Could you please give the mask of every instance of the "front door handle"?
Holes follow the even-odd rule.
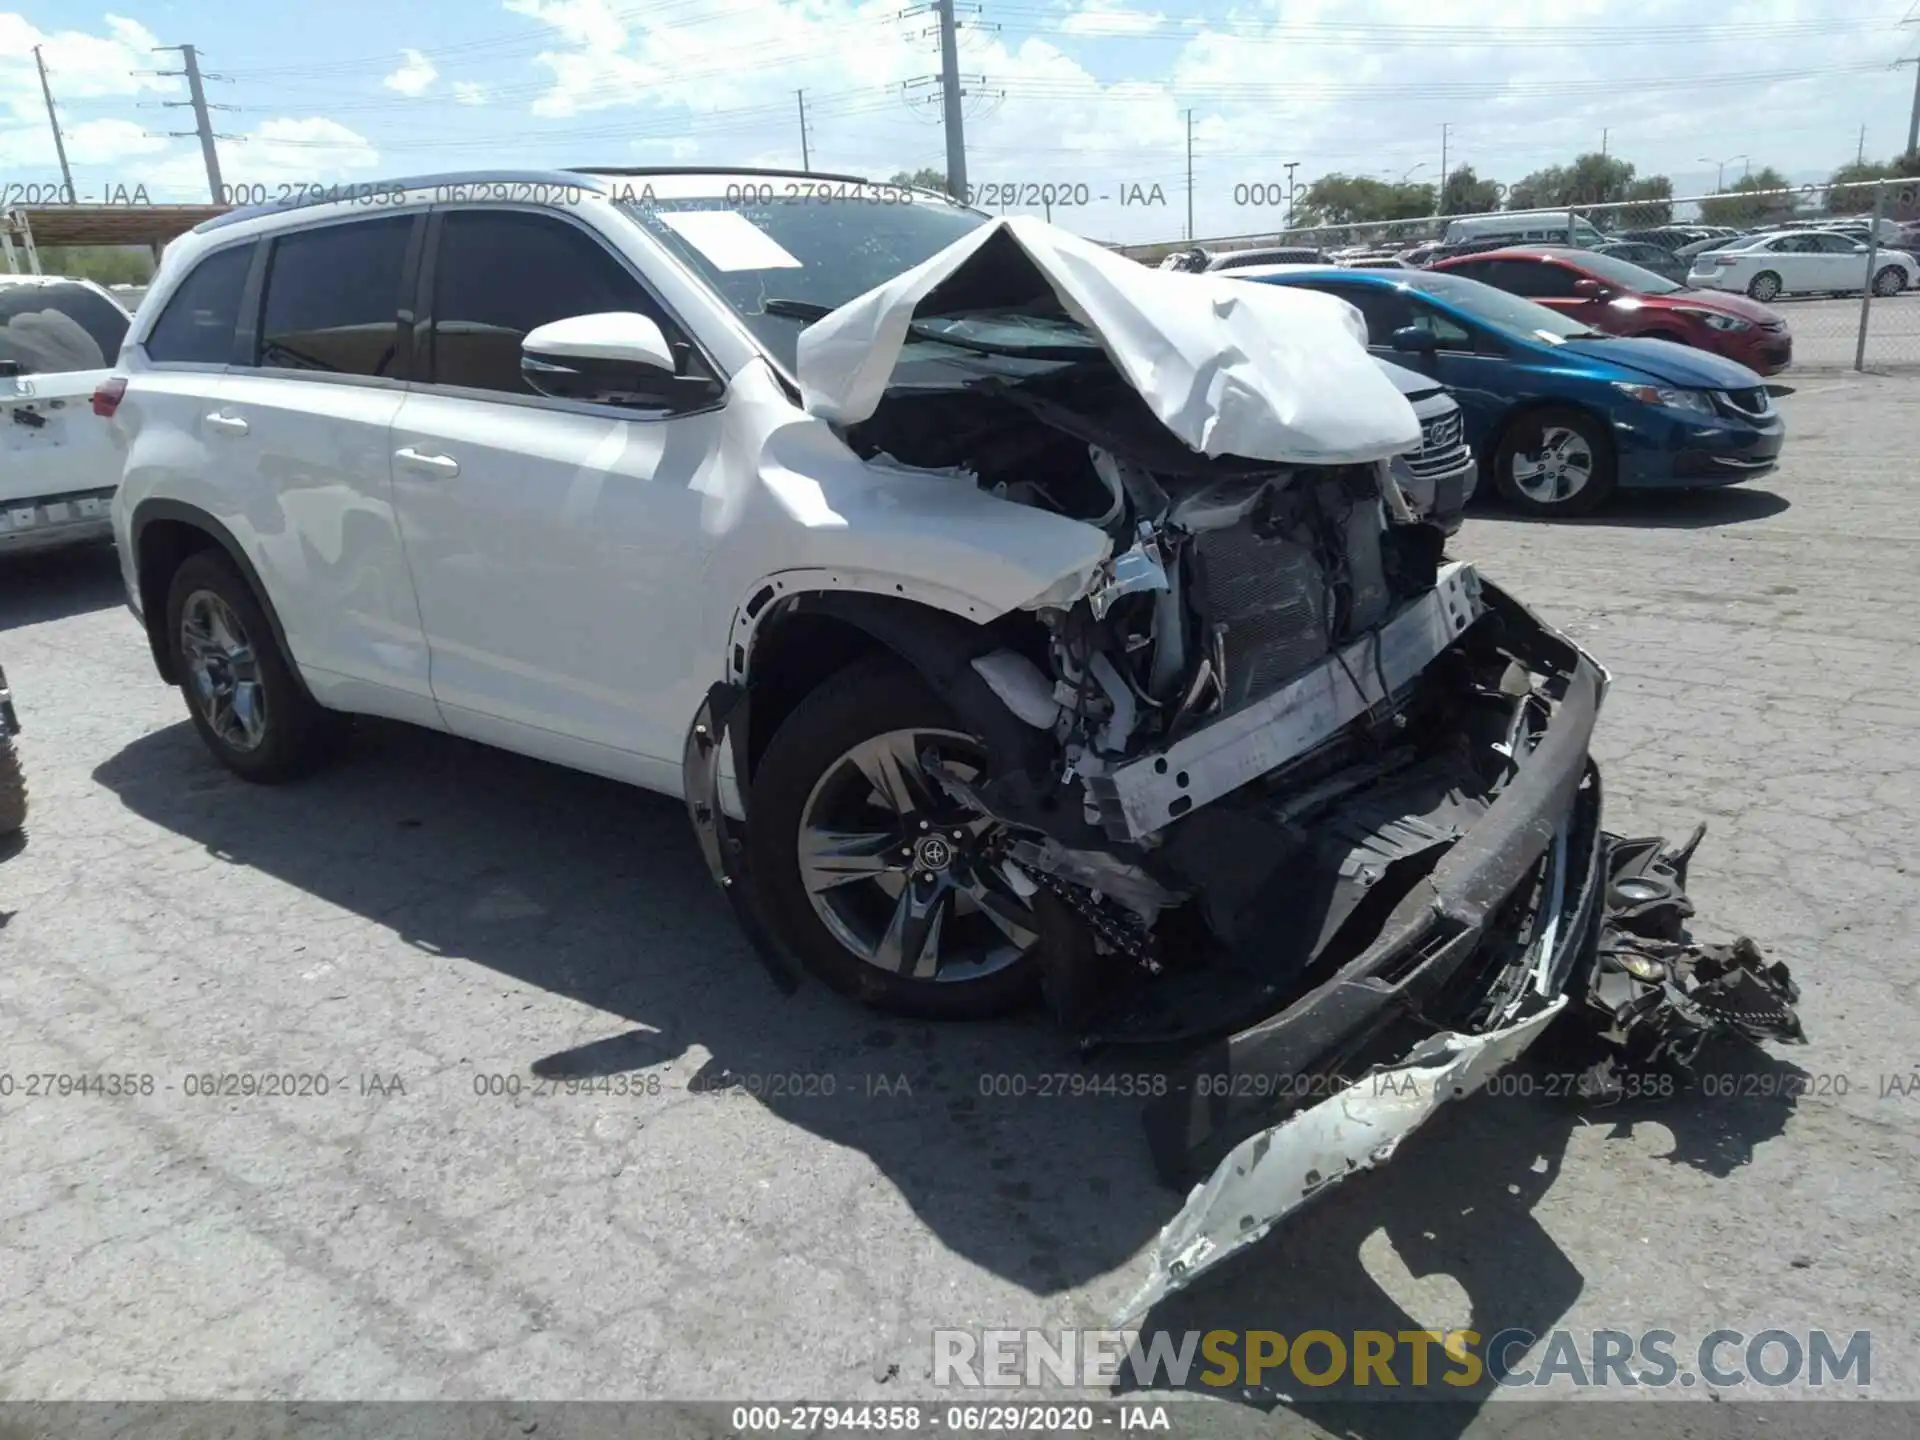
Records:
[[[219,412],[213,412],[205,416],[205,423],[215,431],[237,435],[245,435],[249,429],[248,423],[244,419]]]
[[[459,474],[459,463],[450,456],[423,453],[411,447],[403,447],[395,452],[395,458],[409,467],[424,472],[450,477]]]

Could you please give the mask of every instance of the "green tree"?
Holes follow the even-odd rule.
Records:
[[[151,280],[156,266],[151,255],[145,246],[46,246],[38,248],[41,267],[45,273],[88,279],[100,284],[145,284]]]
[[[923,167],[911,172],[902,169],[891,176],[888,183],[895,186],[914,187],[942,192],[947,191],[947,180],[944,171],[931,167]]]
[[[1841,166],[1830,175],[1823,208],[1830,214],[1849,214],[1872,207],[1874,191],[1869,186],[1871,182],[1903,173],[1887,163],[1878,161],[1861,161]]]
[[[1545,167],[1524,177],[1509,190],[1507,209],[1522,210],[1609,203],[1640,199],[1656,200],[1671,197],[1671,186],[1664,176],[1636,179],[1636,168],[1631,162],[1595,151],[1578,155],[1570,165]]]
[[[1614,212],[1620,219],[1615,229],[1624,229],[1666,225],[1672,222],[1672,184],[1669,177],[1662,175],[1639,177],[1631,181],[1621,198],[1634,203],[1631,209]]]
[[[1419,218],[1434,214],[1435,188],[1432,184],[1395,183],[1367,177],[1335,173],[1320,177],[1307,187],[1296,210],[1296,228]]]
[[[1463,164],[1447,174],[1440,201],[1440,212],[1449,215],[1474,214],[1497,210],[1500,204],[1500,192],[1497,182],[1479,179],[1473,167]]]
[[[1790,218],[1794,211],[1794,196],[1790,193],[1761,197],[1756,192],[1789,190],[1789,183],[1783,174],[1769,166],[1742,177],[1730,185],[1721,197],[1705,200],[1700,203],[1701,217],[1708,225],[1751,225]]]

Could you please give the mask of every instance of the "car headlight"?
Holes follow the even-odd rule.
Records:
[[[1729,333],[1745,331],[1753,328],[1753,322],[1739,317],[1712,311],[1688,309],[1682,312],[1701,319],[1712,330]]]
[[[1710,415],[1715,413],[1711,398],[1707,392],[1629,383],[1615,382],[1614,389],[1642,403],[1678,410],[1692,411]]]

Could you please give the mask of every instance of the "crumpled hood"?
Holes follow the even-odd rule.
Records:
[[[1008,308],[1053,298],[1097,339],[1116,368],[1174,435],[1197,453],[1286,463],[1337,464],[1387,459],[1420,444],[1420,426],[1411,406],[1365,349],[1365,322],[1347,301],[1309,291],[1251,284],[1223,275],[1156,271],[1032,217],[1013,215],[984,224],[933,256],[812,323],[798,338],[798,375],[807,412],[844,427],[866,420],[879,407],[915,318]]]

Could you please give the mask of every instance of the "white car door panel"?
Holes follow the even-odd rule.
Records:
[[[622,754],[671,763],[675,782],[686,723],[698,704],[692,599],[715,538],[703,529],[702,473],[715,460],[723,415],[716,410],[676,418],[630,419],[444,394],[409,394],[393,428],[395,487],[431,660],[432,688],[453,731],[574,762],[531,736],[507,742],[497,721],[584,742],[583,768],[635,778]]]
[[[397,309],[411,217],[389,215],[291,232],[275,239],[259,321],[259,369],[235,367],[200,420],[237,522],[234,528],[265,580],[295,660],[321,703],[439,726],[428,677],[428,656],[394,505],[390,429],[405,394],[396,373]]]
[[[536,394],[520,375],[520,339],[539,325],[582,314],[642,312],[659,321],[689,370],[705,367],[638,276],[589,226],[554,214],[497,206],[450,206],[439,212],[430,260],[432,333],[420,345],[420,368],[390,434],[395,491],[430,658],[432,691],[457,733],[676,792],[683,735],[716,660],[694,640],[695,595],[716,538],[704,528],[701,482],[716,461],[725,411],[718,407],[686,413],[562,402]]]

